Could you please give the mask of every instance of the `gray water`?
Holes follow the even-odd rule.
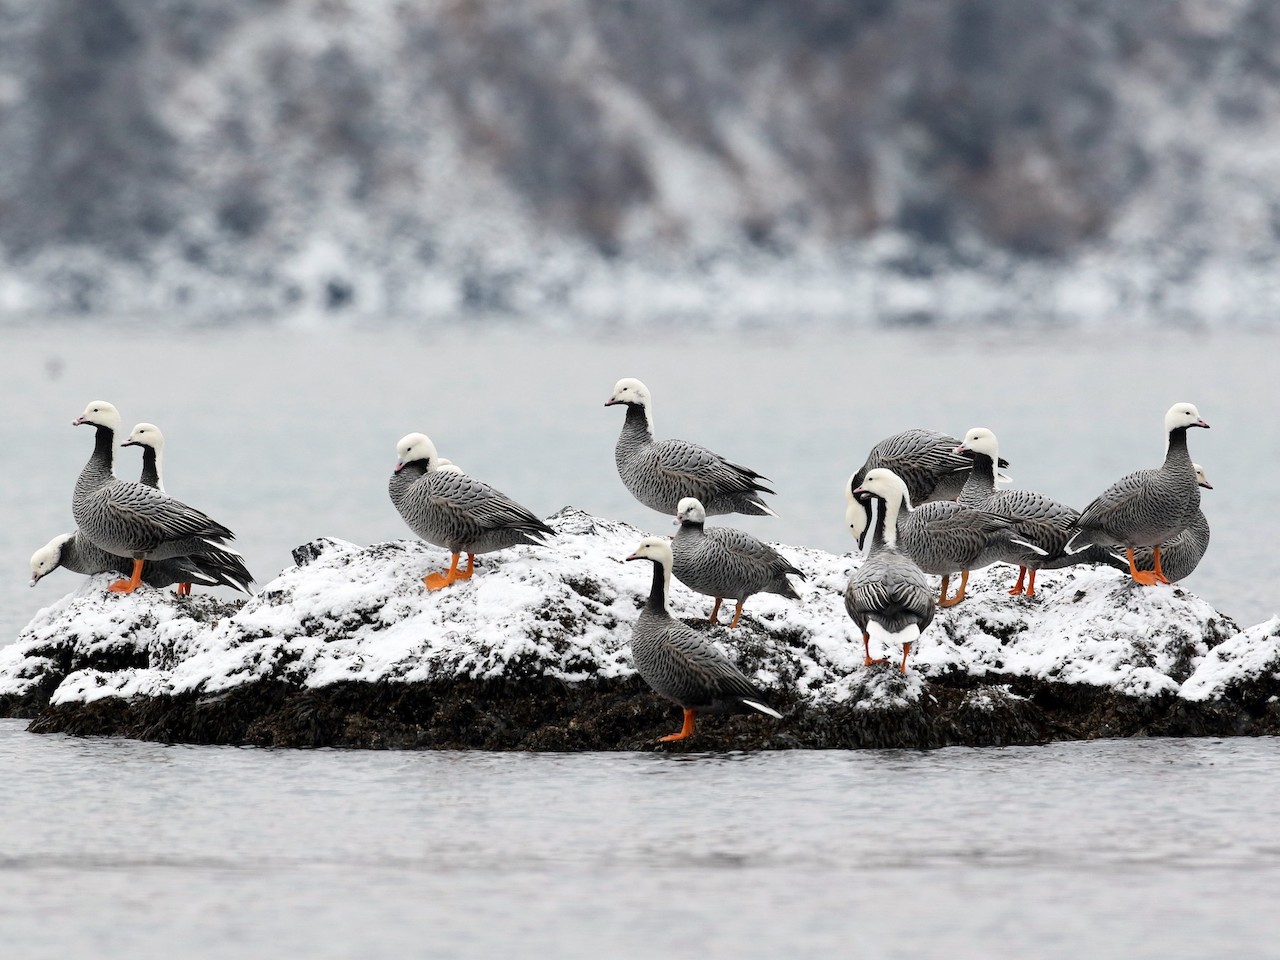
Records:
[[[770,476],[776,485],[778,518],[725,519],[769,540],[848,553],[842,486],[876,440],[914,425],[962,433],[978,424],[995,430],[1015,483],[1081,507],[1121,475],[1162,460],[1162,415],[1174,401],[1194,401],[1213,428],[1191,436],[1192,452],[1216,486],[1201,499],[1214,533],[1209,554],[1185,585],[1246,626],[1280,611],[1280,554],[1273,549],[1277,520],[1256,507],[1280,501],[1280,418],[1275,415],[1280,353],[1272,336],[1186,332],[1103,335],[1074,332],[856,333],[829,331],[592,336],[492,328],[461,330],[443,324],[340,330],[269,328],[185,330],[99,320],[6,332],[0,375],[8,416],[0,419],[0,555],[9,574],[0,579],[0,644],[9,642],[40,607],[74,588],[77,577],[60,571],[28,591],[28,558],[37,547],[71,526],[70,489],[93,444],[88,430],[69,426],[91,399],[112,400],[128,426],[149,419],[165,432],[167,489],[231,526],[260,584],[291,563],[290,548],[322,534],[364,543],[410,536],[385,494],[397,439],[413,430],[428,433],[442,453],[545,516],[568,503],[658,533],[671,532],[670,520],[635,503],[617,478],[612,452],[623,414],[603,405],[619,377],[640,376],[652,390],[657,434],[695,439]],[[120,475],[137,476],[138,451],[124,449],[117,460]]]
[[[1280,760],[1275,740],[1109,741],[1030,748],[710,755],[537,755],[300,751],[178,746],[26,734],[19,721],[0,721],[0,825],[0,928],[8,958],[329,958],[402,956],[777,957],[1273,957],[1280,926],[1272,899],[1280,874],[1280,808],[1273,802]]]

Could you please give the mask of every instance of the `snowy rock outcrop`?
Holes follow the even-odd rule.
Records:
[[[665,717],[670,709],[635,678],[629,655],[630,627],[649,589],[649,568],[622,562],[644,535],[641,530],[566,507],[548,521],[560,534],[548,548],[517,548],[480,559],[474,578],[437,593],[424,591],[419,578],[444,564],[446,555],[416,540],[362,546],[324,537],[297,548],[297,561],[243,604],[143,588],[130,597],[108,594],[101,576],[38,613],[15,643],[0,650],[0,710],[72,717],[79,711],[134,709],[149,702],[208,704],[252,690],[273,689],[276,696],[325,696],[336,690],[424,691],[474,700],[499,687],[505,691],[620,690]],[[811,724],[915,711],[927,727],[935,711],[977,716],[1022,711],[1047,689],[1085,691],[1093,698],[1195,704],[1230,699],[1235,688],[1280,690],[1280,620],[1243,631],[1201,600],[1176,588],[1137,588],[1116,570],[1080,567],[1044,575],[1035,602],[1007,596],[1009,568],[993,567],[972,577],[966,602],[939,612],[902,677],[894,668],[862,666],[861,643],[843,607],[843,590],[856,558],[783,545],[782,553],[807,574],[800,603],[764,593],[749,600],[739,629],[706,626],[711,600],[673,583],[671,612],[701,628],[789,710],[784,746],[812,744]],[[925,742],[966,742],[962,724]]]

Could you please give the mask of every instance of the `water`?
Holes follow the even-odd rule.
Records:
[[[93,444],[87,430],[68,426],[90,399],[107,399],[119,406],[126,425],[153,420],[167,436],[166,479],[169,490],[232,527],[260,583],[290,564],[290,548],[322,534],[364,543],[409,536],[385,493],[397,439],[413,430],[429,433],[442,453],[544,515],[569,504],[664,534],[671,523],[633,500],[617,478],[611,455],[623,414],[603,407],[617,378],[638,375],[652,388],[657,433],[701,441],[773,478],[779,518],[733,518],[731,522],[770,540],[848,552],[842,486],[876,440],[910,426],[928,426],[958,434],[977,424],[995,430],[1016,483],[1080,506],[1132,469],[1158,464],[1163,455],[1162,417],[1169,404],[1191,399],[1214,428],[1192,434],[1192,452],[1216,486],[1202,497],[1214,534],[1208,555],[1186,585],[1247,626],[1279,611],[1280,557],[1272,548],[1274,516],[1260,518],[1255,505],[1280,502],[1280,419],[1274,415],[1274,384],[1280,381],[1280,353],[1274,337],[1190,332],[1102,335],[1066,331],[891,334],[871,331],[692,335],[673,331],[619,337],[402,326],[331,331],[291,329],[171,330],[101,321],[6,331],[0,374],[9,415],[1,421],[0,554],[10,575],[0,581],[0,644],[9,642],[39,608],[73,588],[77,578],[62,571],[26,590],[27,558],[55,534],[71,528],[70,489]],[[126,449],[117,460],[120,474],[135,477],[141,458]]]
[[[190,747],[26,734],[19,721],[0,721],[0,764],[7,786],[0,796],[0,921],[8,957],[241,958],[395,956],[599,956],[1142,957],[1269,956],[1280,929],[1270,895],[1280,877],[1280,809],[1271,801],[1280,767],[1276,741],[1110,741],[1010,749],[684,756],[386,753]]]

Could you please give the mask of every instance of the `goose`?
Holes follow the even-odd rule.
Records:
[[[792,575],[805,580],[805,575],[773,548],[746,532],[730,527],[705,528],[706,512],[699,500],[688,496],[679,502],[675,520],[680,528],[672,542],[674,576],[691,589],[715,598],[709,621],[718,624],[718,614],[723,598],[736,600],[736,608],[729,629],[738,626],[745,600],[757,592],[774,593],[792,599],[801,599],[787,578]]]
[[[121,447],[138,447],[142,450],[143,463],[139,483],[165,493],[162,462],[165,439],[159,428],[151,423],[136,424]],[[194,581],[207,585],[206,581],[210,571],[218,574],[218,581],[230,586],[234,583],[252,584],[252,577],[244,564],[243,559],[236,551],[212,550],[201,556],[194,568],[207,570],[205,576]],[[191,581],[177,581],[177,595],[190,595],[192,587]],[[154,579],[144,575],[144,581],[155,586]]]
[[[679,732],[659,738],[659,742],[683,740],[694,734],[696,712],[734,713],[754,710],[781,720],[781,714],[769,705],[763,693],[722,653],[686,624],[671,617],[666,604],[674,561],[672,547],[664,538],[645,537],[626,561],[647,560],[653,563],[653,576],[650,594],[633,628],[632,655],[636,670],[654,691],[683,708],[683,725]]]
[[[121,480],[113,476],[115,439],[121,425],[119,412],[111,403],[93,400],[73,425],[89,425],[95,427],[95,447],[73,490],[73,516],[81,533],[98,548],[133,560],[131,575],[108,586],[112,592],[131,593],[141,584],[144,563],[208,553],[240,555],[224,544],[235,537],[231,530],[198,510],[151,487]],[[250,593],[251,576],[240,588]]]
[[[755,471],[730,461],[700,445],[679,439],[654,440],[651,394],[642,382],[633,378],[624,378],[616,382],[612,396],[604,405],[626,405],[626,416],[615,450],[615,462],[623,483],[640,503],[667,514],[675,514],[680,500],[689,495],[702,503],[708,516],[737,512],[748,515],[777,515],[761,498],[762,493],[774,494],[773,490],[760,481],[768,480]]]
[[[132,561],[101,549],[77,533],[64,533],[55,537],[33,554],[30,561],[32,574],[29,586],[33,587],[46,576],[61,567],[76,573],[90,576],[101,573],[116,573],[123,577],[131,576]],[[143,570],[142,581],[153,588],[162,588],[177,583],[199,583],[205,586],[226,586],[249,592],[247,573],[239,561],[222,553],[210,553],[149,562]]]
[[[954,500],[959,494],[973,466],[972,460],[956,452],[961,440],[941,432],[918,428],[913,428],[881,440],[873,446],[863,465],[853,476],[849,489],[860,485],[867,472],[876,468],[891,469],[907,486],[910,502],[917,507],[935,500]],[[1007,467],[1008,463],[1001,459],[999,466]]]
[[[143,464],[139,482],[162,492],[166,492],[163,482],[162,456],[165,441],[162,432],[154,424],[140,423],[135,425],[121,447],[136,446],[142,449]]]
[[[851,576],[845,592],[845,608],[862,632],[865,666],[887,661],[870,657],[870,638],[875,635],[878,643],[888,646],[901,645],[903,653],[900,672],[905,674],[907,658],[911,647],[933,620],[936,605],[926,576],[919,566],[897,548],[897,517],[908,495],[905,483],[890,470],[878,467],[868,472],[859,486],[848,485],[854,497],[869,500],[871,508],[870,543],[867,557]]]
[[[1162,568],[1161,544],[1179,534],[1194,522],[1199,508],[1199,490],[1187,443],[1187,431],[1194,427],[1209,428],[1193,403],[1181,402],[1173,405],[1165,414],[1164,429],[1167,439],[1165,459],[1159,468],[1136,471],[1117,481],[1086,507],[1074,524],[1070,538],[1065,548],[1068,553],[1082,552],[1090,544],[1125,548],[1130,575],[1137,584],[1146,585],[1169,582]],[[1153,570],[1138,570],[1134,552],[1141,547],[1153,547]]]
[[[1175,537],[1160,544],[1163,572],[1170,582],[1179,582],[1191,574],[1207,551],[1210,538],[1209,524],[1202,510],[1197,509],[1196,517],[1188,527]],[[1140,570],[1152,568],[1154,563],[1154,550],[1148,546],[1135,550],[1135,564]],[[1204,468],[1199,464],[1193,464],[1199,488],[1214,489],[1205,474]],[[1122,568],[1128,569],[1123,563],[1118,563]]]
[[[1000,490],[996,488],[996,463],[999,456],[999,445],[995,434],[987,428],[975,427],[968,431],[959,450],[973,458],[975,467],[960,495],[960,502],[1010,518],[1014,526],[1014,539],[998,559],[1019,566],[1017,580],[1008,593],[1034,600],[1037,571],[1044,569],[1056,569],[1080,563],[1100,563],[1126,569],[1110,551],[1096,546],[1078,555],[1069,554],[1065,549],[1080,512],[1045,495],[1022,489]]]
[[[421,539],[451,551],[451,563],[446,573],[430,573],[422,579],[428,590],[437,590],[472,577],[475,555],[522,544],[541,545],[544,539],[555,535],[555,531],[527,509],[485,482],[468,476],[455,467],[442,470],[437,468],[438,454],[432,441],[423,433],[410,433],[400,440],[396,448],[398,458],[388,488],[389,496],[407,525]],[[462,552],[467,554],[466,570],[458,569]]]
[[[950,501],[931,501],[913,508],[908,498],[897,518],[896,528],[898,549],[917,564],[925,574],[942,577],[937,607],[946,608],[956,605],[964,599],[970,572],[995,562],[1008,546],[1012,533],[1010,520],[991,513]],[[856,473],[846,485],[846,521],[861,550],[871,521],[870,500],[861,500],[853,494],[861,483]],[[953,597],[948,597],[950,578],[957,574],[961,576],[959,589]]]

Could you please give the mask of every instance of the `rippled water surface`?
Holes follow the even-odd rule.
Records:
[[[979,424],[995,430],[1016,483],[1081,507],[1118,477],[1163,458],[1162,414],[1175,401],[1192,400],[1213,427],[1191,435],[1192,452],[1216,486],[1202,498],[1214,534],[1210,552],[1185,585],[1246,626],[1280,611],[1280,554],[1270,547],[1280,532],[1274,512],[1260,514],[1257,505],[1280,502],[1280,418],[1274,414],[1280,355],[1275,338],[1235,334],[1089,335],[1058,333],[780,333],[587,337],[493,329],[447,333],[435,325],[356,331],[265,329],[182,331],[96,322],[7,332],[0,379],[8,416],[0,419],[0,555],[9,574],[0,579],[0,644],[8,643],[39,608],[76,586],[75,576],[59,571],[29,591],[25,586],[30,553],[71,524],[70,489],[93,444],[88,430],[69,426],[92,398],[113,401],[128,426],[149,419],[165,431],[167,489],[230,526],[260,583],[290,563],[290,548],[322,534],[367,543],[410,535],[385,495],[397,439],[413,430],[429,433],[442,453],[545,516],[567,504],[667,534],[671,521],[635,503],[616,476],[612,450],[623,416],[603,404],[617,378],[638,375],[652,388],[657,434],[699,440],[773,478],[779,518],[733,518],[733,523],[769,540],[848,552],[842,486],[874,442],[901,429],[919,425],[957,433]],[[117,460],[120,475],[135,477],[141,462],[136,450],[123,450]]]
[[[11,957],[241,958],[435,956],[1018,957],[1273,957],[1280,926],[1272,900],[1280,874],[1280,750],[1274,739],[1111,741],[1010,749],[730,755],[523,755],[298,751],[176,746],[27,734],[21,721],[0,721],[0,824],[0,929]]]

